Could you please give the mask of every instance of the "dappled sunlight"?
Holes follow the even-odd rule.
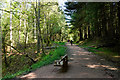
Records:
[[[37,51],[34,52],[37,53]]]
[[[85,60],[90,60],[90,58],[76,58],[76,60],[87,61]]]
[[[7,53],[8,58],[10,56],[16,55],[20,55],[21,56],[25,54],[23,53]],[[4,54],[4,53],[3,52],[3,54]]]
[[[80,51],[74,51],[74,53],[76,53],[76,54],[72,54],[72,55],[85,55],[86,56],[91,54],[89,52],[80,52]],[[86,54],[88,54],[86,55]]]
[[[101,59],[99,60],[105,61],[105,59]]]
[[[87,60],[91,59],[89,58],[83,58],[81,59]]]
[[[77,54],[80,55],[87,55],[85,54]]]
[[[96,68],[101,66],[99,65],[87,65],[87,67],[92,68]]]
[[[86,52],[76,51],[78,53],[82,54],[86,54],[87,53],[88,54],[90,52]]]
[[[71,54],[74,55],[78,55],[76,54]]]
[[[116,68],[109,68],[107,69],[114,70],[119,70]]]
[[[120,56],[112,56],[115,58],[120,58]]]
[[[118,69],[110,66],[104,65],[87,65],[87,67],[92,68],[100,68],[101,67],[106,68],[112,70],[118,70]]]
[[[74,60],[74,58],[70,58],[70,60]]]
[[[79,44],[85,43],[84,42],[84,41],[80,41]]]
[[[35,73],[30,73],[21,77],[22,78],[29,78],[27,79],[36,78],[37,77]]]
[[[28,80],[34,78],[62,78],[70,77],[71,78],[83,78],[106,77],[108,75],[114,78],[120,65],[120,30],[119,26],[120,26],[119,16],[120,12],[119,7],[120,9],[120,4],[115,2],[111,3],[90,3],[88,2],[82,3],[78,1],[69,2],[69,0],[61,1],[60,0],[53,2],[49,2],[49,0],[44,2],[37,1],[33,2],[23,2],[23,3],[13,0],[12,1],[8,0],[9,1],[4,3],[0,2],[0,7],[1,5],[0,11],[3,15],[0,15],[1,21],[1,25],[2,29],[1,30],[2,34],[0,35],[2,38],[0,39],[1,45],[2,74],[2,77],[5,78],[23,78],[23,80]],[[112,73],[112,76],[107,73],[107,71]],[[111,72],[116,72],[114,74]],[[112,1],[114,0],[109,0]],[[60,71],[61,68],[61,73]]]

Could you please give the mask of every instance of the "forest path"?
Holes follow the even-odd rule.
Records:
[[[112,63],[107,61],[99,56],[87,51],[86,50],[79,47],[73,44],[72,46],[68,43],[66,43],[67,48],[67,52],[69,59],[68,67],[67,69],[63,71],[60,67],[56,67],[52,64],[45,66],[42,67],[37,69],[34,71],[28,74],[21,76],[21,78],[31,79],[32,78],[107,78],[118,77],[117,75],[117,71],[116,69],[118,68],[113,67],[113,64]]]

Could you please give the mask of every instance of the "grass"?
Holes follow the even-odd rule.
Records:
[[[49,54],[43,57],[38,61],[34,64],[33,64],[28,68],[29,65],[25,66],[23,66],[25,67],[15,73],[13,74],[14,73],[9,73],[2,78],[2,80],[8,79],[9,78],[13,78],[24,73],[27,73],[41,67],[52,63],[54,62],[54,60],[60,59],[61,56],[65,55],[66,49],[66,47],[62,46],[66,44],[63,42],[59,42],[61,43],[57,42],[54,43],[56,43],[60,46],[56,48],[57,49],[51,50]],[[22,60],[25,58],[21,58]],[[16,56],[12,57],[15,58],[15,57]],[[14,67],[15,67],[15,66],[14,65]],[[22,67],[22,66],[21,65],[21,67]]]
[[[60,45],[65,45],[65,42],[53,42]]]
[[[42,58],[42,60],[38,62],[37,63],[32,65],[31,68],[34,69],[39,68],[40,67],[54,62],[54,60],[59,59],[60,59],[60,57],[64,55],[66,50],[66,48],[61,46],[59,47],[53,51],[50,52],[50,54]]]
[[[114,46],[110,48],[111,47],[103,47],[96,49],[98,48],[94,48],[99,44],[101,44],[100,41],[94,40],[88,40],[80,42],[82,44],[78,44],[79,46],[79,47],[87,49],[87,50],[96,54],[103,57],[107,60],[109,60],[116,63],[120,62],[120,55],[118,50],[117,52],[117,46]],[[120,64],[117,64],[117,66],[120,65]]]

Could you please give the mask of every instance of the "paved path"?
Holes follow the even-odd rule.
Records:
[[[116,68],[112,66],[113,64],[98,56],[79,47],[75,45],[72,45],[72,46],[68,43],[66,43],[67,48],[67,52],[69,59],[69,65],[67,69],[65,70],[64,70],[59,67],[54,67],[53,64],[48,65],[35,70],[35,71],[32,72],[26,75],[21,76],[21,78],[29,78],[27,79],[34,78],[112,78],[117,77],[117,68]]]

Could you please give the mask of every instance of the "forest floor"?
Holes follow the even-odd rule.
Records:
[[[118,68],[114,66],[114,63],[110,62],[99,56],[82,48],[81,48],[74,44],[72,46],[68,43],[66,43],[67,48],[67,52],[69,59],[69,61],[67,69],[64,70],[60,67],[56,67],[52,64],[45,66],[42,67],[37,69],[36,70],[25,75],[17,76],[20,78],[32,79],[33,78],[116,78],[120,77],[118,75]]]

